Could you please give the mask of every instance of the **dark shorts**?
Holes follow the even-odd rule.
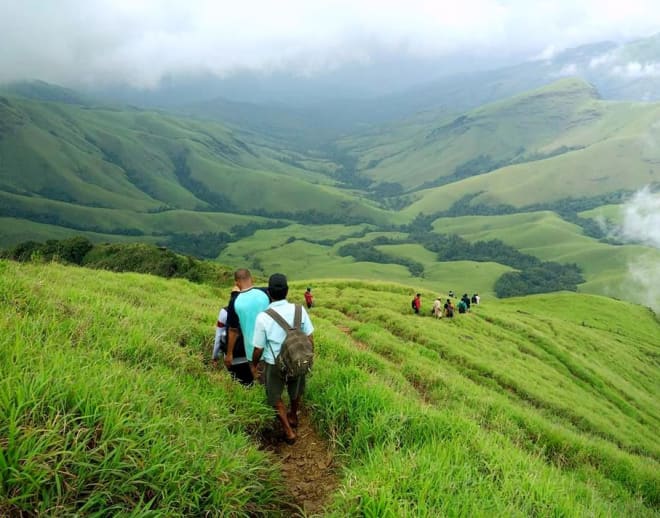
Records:
[[[280,369],[275,366],[270,364],[266,364],[265,375],[265,382],[267,399],[269,405],[274,406],[280,400],[285,384],[290,400],[294,400],[303,395],[305,386],[306,376],[301,376],[297,378],[291,378],[285,381],[281,373]]]
[[[228,368],[232,378],[238,381],[242,384],[247,386],[252,384],[254,380],[250,366],[251,365],[247,362],[243,363],[237,364]]]

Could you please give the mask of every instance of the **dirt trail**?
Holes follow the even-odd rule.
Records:
[[[320,436],[316,432],[311,425],[306,410],[301,410],[299,418],[299,425],[296,431],[298,440],[292,445],[286,444],[283,439],[283,432],[279,423],[264,431],[261,438],[262,449],[271,452],[279,458],[282,465],[282,472],[293,503],[301,510],[293,516],[309,516],[322,514],[323,509],[336,490],[339,484],[339,478],[334,461],[334,455],[327,442]]]

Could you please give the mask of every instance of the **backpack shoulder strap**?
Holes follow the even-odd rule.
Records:
[[[287,332],[292,329],[292,328],[281,315],[272,308],[266,309],[265,313],[269,315],[283,330]],[[294,324],[295,326],[295,321]]]
[[[302,315],[302,306],[298,304],[295,304],[294,320],[293,327],[295,329],[300,329],[301,327]]]

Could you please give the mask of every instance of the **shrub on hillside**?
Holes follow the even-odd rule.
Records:
[[[138,243],[109,244],[95,245],[85,238],[80,236],[62,240],[50,240],[44,243],[26,241],[0,253],[0,257],[22,262],[33,261],[53,261],[76,264],[91,268],[104,269],[117,272],[133,272],[150,274],[168,278],[175,277],[188,279],[192,282],[223,285],[231,282],[232,272],[228,268],[215,263],[177,254],[163,247]]]
[[[93,248],[93,244],[87,239],[80,236],[62,240],[49,240],[44,243],[40,243],[33,241],[28,241],[20,243],[7,251],[3,252],[3,257],[14,260],[24,262],[37,259],[48,261],[54,260],[66,263],[81,264],[86,254]]]
[[[501,298],[566,290],[571,291],[577,291],[577,285],[585,281],[581,274],[579,267],[575,264],[560,264],[552,262],[546,262],[539,266],[530,268],[517,272],[509,272],[502,275],[496,282],[494,287],[496,295]]]

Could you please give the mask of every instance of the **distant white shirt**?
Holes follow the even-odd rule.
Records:
[[[272,365],[275,365],[275,358],[279,355],[282,344],[286,336],[286,331],[265,312],[261,312],[257,317],[254,330],[254,346],[264,351],[262,357],[265,362]],[[268,307],[273,309],[278,313],[291,325],[293,325],[295,308],[295,305],[284,300],[271,303]],[[314,329],[306,309],[302,306],[301,325],[301,330],[308,336],[312,334]]]

